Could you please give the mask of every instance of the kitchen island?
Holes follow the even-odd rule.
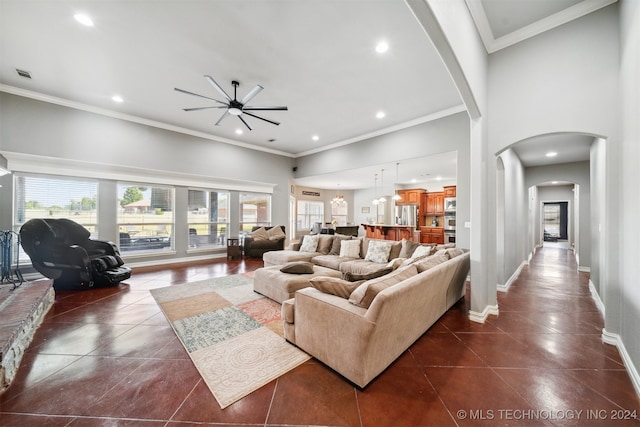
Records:
[[[368,224],[363,223],[362,226],[365,231],[367,238],[391,240],[399,241],[403,239],[419,242],[420,236],[420,230],[414,226],[381,224]]]

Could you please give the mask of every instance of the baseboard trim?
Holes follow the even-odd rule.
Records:
[[[479,323],[484,323],[487,319],[489,315],[499,315],[499,310],[497,305],[487,305],[481,313],[473,311],[469,311],[468,315],[470,320]]]
[[[528,263],[527,261],[523,261],[516,270],[507,281],[505,284],[497,284],[497,290],[500,292],[507,292],[512,283],[517,279],[522,270]]]
[[[179,264],[193,262],[203,261],[221,258],[226,258],[226,253],[213,253],[215,254],[210,254],[188,257],[165,259],[153,260],[137,262],[125,262],[125,266],[132,268],[151,267],[174,264]]]
[[[602,340],[604,343],[616,346],[620,354],[631,380],[637,395],[640,397],[640,376],[629,354],[624,345],[622,339],[619,334],[610,333],[603,328],[602,333]]]
[[[605,306],[602,301],[595,287],[595,286],[591,280],[589,280],[589,289],[592,297],[597,307],[603,316],[604,318],[605,312]]]

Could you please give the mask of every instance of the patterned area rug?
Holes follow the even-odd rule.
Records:
[[[244,275],[229,276],[151,290],[152,295],[163,311],[205,381],[222,408],[226,407],[308,360],[311,357],[283,339],[280,304],[254,292],[252,280]]]

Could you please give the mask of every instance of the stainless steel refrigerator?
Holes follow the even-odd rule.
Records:
[[[418,223],[418,205],[403,205],[401,206],[395,206],[395,225],[404,225],[409,226],[416,227]]]

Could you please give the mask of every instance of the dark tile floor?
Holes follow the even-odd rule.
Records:
[[[602,343],[600,338],[603,320],[588,291],[588,274],[578,272],[571,251],[549,248],[541,249],[507,292],[498,294],[500,314],[481,325],[467,320],[467,297],[443,316],[435,325],[379,377],[362,391],[313,359],[222,411],[205,385],[150,294],[149,289],[254,270],[262,265],[259,260],[223,261],[201,265],[134,272],[132,278],[117,288],[77,292],[57,292],[56,301],[36,335],[11,386],[0,397],[0,426],[176,426],[208,425],[301,426],[546,426],[571,425],[616,426],[639,425],[639,421],[614,419],[636,414],[640,417],[640,403],[616,348]]]

